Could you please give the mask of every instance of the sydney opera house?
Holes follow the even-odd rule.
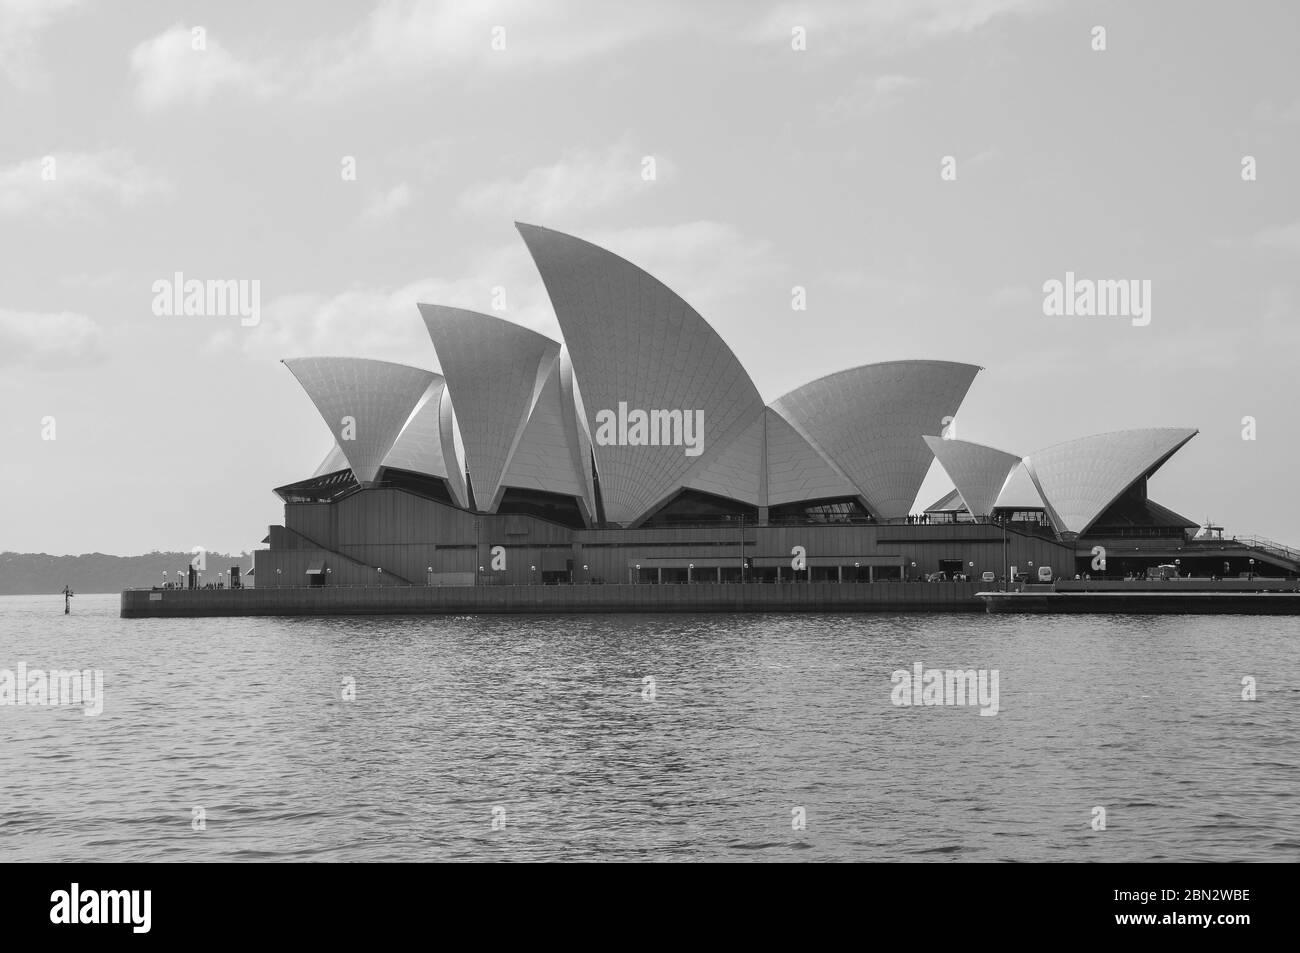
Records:
[[[435,586],[850,582],[964,577],[1001,582],[1012,570],[1124,577],[1164,563],[1201,575],[1245,572],[1250,558],[1282,575],[1300,568],[1289,554],[1255,542],[1224,541],[1147,497],[1148,479],[1197,433],[1183,428],[1127,430],[1082,437],[1023,454],[950,438],[947,430],[981,367],[948,361],[910,360],[860,365],[811,381],[768,404],[721,336],[680,296],[633,264],[580,238],[522,223],[518,227],[542,277],[564,337],[562,343],[495,316],[439,305],[418,305],[442,371],[344,356],[291,358],[285,361],[333,435],[332,445],[313,475],[277,489],[286,515],[255,555],[255,586]],[[915,499],[936,458],[955,489],[926,509]]]

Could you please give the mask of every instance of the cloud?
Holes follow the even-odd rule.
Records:
[[[292,356],[335,355],[366,357],[435,368],[436,356],[416,307],[417,303],[443,304],[491,313],[559,340],[561,334],[545,289],[521,240],[479,254],[453,278],[421,278],[396,287],[356,287],[335,293],[304,293],[281,296],[263,305],[261,322],[254,328],[224,328],[209,337],[210,350],[236,349],[252,359],[270,361]],[[717,315],[732,312],[738,322],[744,319],[742,296],[759,281],[770,281],[774,266],[769,243],[745,238],[735,227],[711,220],[583,234],[582,236],[637,264],[667,283],[712,322]],[[505,289],[507,310],[492,311],[494,287]]]
[[[35,72],[36,50],[40,36],[53,22],[81,5],[82,0],[0,0],[0,77],[21,89],[29,85]]]
[[[260,324],[251,328],[225,328],[212,334],[207,346],[214,350],[236,349],[255,360],[277,360],[291,356],[336,355],[364,357],[434,367],[437,359],[416,305],[425,301],[492,313],[556,338],[559,331],[539,279],[522,242],[499,247],[476,258],[454,278],[424,278],[390,288],[358,286],[334,293],[308,292],[281,296],[263,304]],[[492,311],[494,287],[505,288],[507,310]]]
[[[259,56],[227,50],[208,35],[206,51],[192,50],[190,27],[180,24],[138,45],[130,56],[138,101],[147,108],[205,103],[220,91],[263,97],[290,94],[321,100],[364,91],[380,86],[405,84],[426,76],[461,70],[470,65],[505,68],[564,65],[603,56],[640,39],[665,31],[673,20],[648,7],[621,9],[590,0],[543,4],[524,0],[480,0],[472,4],[448,0],[382,0],[364,19],[342,34],[292,46],[301,51],[292,57]]]
[[[864,117],[886,109],[898,102],[902,91],[916,84],[916,79],[898,74],[887,74],[872,77],[860,76],[849,89],[843,92],[832,101],[819,107],[822,114],[835,118],[848,120]]]
[[[602,56],[667,28],[668,18],[649,6],[612,8],[595,0],[570,0],[542,5],[531,0],[479,0],[471,5],[450,0],[384,0],[362,23],[342,37],[318,46],[298,67],[305,76],[304,87],[317,95],[335,95],[339,92],[462,67],[472,63],[502,67],[563,65]]]
[[[164,178],[139,164],[125,151],[113,149],[96,152],[63,153],[31,158],[0,169],[0,215],[18,215],[35,212],[55,217],[65,217],[85,211],[96,202],[105,201],[126,207],[170,193],[170,185]]]
[[[1271,226],[1263,229],[1254,235],[1253,242],[1257,246],[1293,255],[1300,256],[1300,221],[1283,225]]]
[[[474,186],[461,195],[461,209],[478,214],[519,219],[551,219],[562,213],[579,213],[613,205],[663,184],[663,179],[674,171],[671,161],[661,156],[654,156],[656,178],[652,182],[642,178],[643,158],[623,144],[604,151],[579,150],[571,151],[552,164],[532,168],[519,178],[498,180]]]
[[[1041,297],[1035,294],[1033,290],[1023,285],[1004,285],[989,297],[989,303],[996,311],[1021,311],[1036,302],[1041,303]]]
[[[1056,5],[1057,0],[809,0],[799,1],[779,4],[749,32],[750,40],[763,43],[789,43],[793,26],[803,26],[807,31],[808,52],[823,51],[842,53],[852,50],[895,50],[911,48],[950,36],[973,32],[998,17],[1034,13]]]
[[[60,283],[72,287],[96,290],[100,290],[125,283],[127,276],[123,270],[115,270],[100,272],[82,272],[65,275],[60,278]]]
[[[700,220],[680,224],[601,231],[581,236],[637,265],[663,282],[699,311],[711,324],[726,323],[732,318],[740,320],[737,310],[748,305],[755,288],[772,284],[781,264],[774,260],[771,242],[747,237],[731,224],[710,220]]]
[[[1270,124],[1285,125],[1300,122],[1300,99],[1296,99],[1288,103],[1279,104],[1269,98],[1257,104],[1253,111],[1254,118],[1258,121]]]
[[[412,191],[407,183],[403,182],[386,191],[373,194],[362,210],[361,219],[364,224],[373,225],[385,222],[411,203]]]
[[[335,36],[284,44],[298,51],[292,56],[259,55],[226,49],[209,36],[205,52],[192,50],[190,27],[178,25],[136,47],[131,56],[138,101],[147,108],[204,103],[220,92],[263,97],[289,95],[318,100],[366,92],[378,87],[404,85],[432,76],[475,71],[552,68],[605,59],[636,44],[666,37],[708,37],[740,44],[789,43],[791,27],[800,24],[809,30],[809,50],[838,52],[909,48],[937,38],[974,31],[999,16],[1026,13],[1055,4],[1057,0],[818,0],[783,4],[756,22],[737,8],[706,7],[683,0],[663,0],[654,4],[615,5],[595,0],[477,0],[473,5],[456,0],[382,0],[360,22]]]
[[[87,315],[70,312],[44,313],[15,311],[0,309],[0,366],[10,365],[19,367],[52,368],[83,365],[100,361],[104,356],[102,332],[99,326]]]
[[[177,24],[161,34],[136,46],[130,57],[131,70],[135,76],[137,101],[146,109],[153,110],[189,103],[203,104],[220,91],[234,91],[258,97],[267,97],[277,91],[271,77],[273,66],[269,63],[254,63],[237,58],[204,31],[201,49],[195,49],[197,39],[194,31],[203,29]]]

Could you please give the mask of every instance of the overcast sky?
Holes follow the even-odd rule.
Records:
[[[958,436],[1022,454],[1072,437],[1137,426],[1198,426],[1200,434],[1151,481],[1152,497],[1186,516],[1300,545],[1295,495],[1300,275],[1300,11],[1295,4],[1069,3],[1034,0],[813,0],[804,4],[388,1],[375,4],[0,1],[0,549],[61,553],[254,548],[283,511],[271,488],[311,475],[332,438],[280,358],[320,353],[376,357],[438,367],[415,303],[420,300],[491,311],[493,287],[505,288],[508,318],[560,337],[548,298],[512,222],[531,221],[591,239],[645,267],[693,304],[732,346],[768,402],[806,381],[856,364],[903,358],[953,359],[984,365],[958,417]],[[1045,317],[1043,283],[1066,275],[1152,281],[1150,325],[1119,317]],[[261,324],[244,328],[237,316],[155,316],[153,283],[181,271],[187,278],[260,280]],[[936,466],[919,496],[923,507],[950,486]],[[791,310],[792,287],[807,288],[807,311]],[[1257,418],[1257,440],[1242,440],[1244,416]],[[956,181],[940,177],[945,155],[956,159]],[[1255,156],[1256,181],[1243,180],[1243,157]]]

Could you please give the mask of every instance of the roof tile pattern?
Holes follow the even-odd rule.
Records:
[[[577,238],[542,227],[517,225],[542,276],[564,334],[582,390],[589,430],[599,438],[595,417],[603,411],[617,412],[622,401],[630,412],[659,410],[704,411],[703,451],[699,457],[686,456],[682,446],[593,446],[607,520],[632,525],[688,481],[688,473],[705,473],[715,452],[728,446],[762,416],[764,403],[749,377],[728,346],[694,309],[660,281],[617,255]]]
[[[926,435],[925,442],[953,482],[967,510],[974,516],[983,517],[991,514],[1001,491],[1012,471],[1022,461],[1019,456],[987,446],[969,442]]]
[[[594,498],[590,492],[590,481],[582,476],[589,467],[583,467],[575,407],[572,403],[572,391],[562,387],[563,368],[560,361],[555,360],[502,480],[502,485],[545,491],[578,497],[590,518],[595,516]]]
[[[759,417],[735,439],[709,456],[705,469],[692,472],[685,481],[685,487],[738,500],[755,506],[764,505],[764,417]]]
[[[1027,510],[1044,509],[1045,507],[1042,497],[1023,461],[1012,469],[995,502],[995,509]]]
[[[849,479],[816,450],[776,410],[768,409],[766,417],[768,504],[772,506],[799,501],[858,496],[859,492]]]
[[[381,465],[413,410],[437,375],[427,370],[389,362],[347,357],[308,357],[283,360],[303,387],[325,421],[358,481],[365,483],[373,482]],[[356,426],[346,427],[345,418],[351,418]]]
[[[559,354],[560,344],[527,328],[493,316],[455,308],[420,303],[419,308],[434,344],[455,408],[476,503],[481,510],[493,512],[500,503],[503,479],[535,404]]]
[[[934,457],[921,436],[939,434],[945,418],[955,414],[979,370],[978,366],[942,361],[896,361],[861,366],[823,377],[788,393],[772,404],[814,448],[818,450],[854,483],[872,514],[881,519],[900,519],[908,514]]]
[[[594,519],[596,513],[594,503],[595,496],[592,466],[592,442],[580,389],[567,349],[562,349],[559,362],[561,391],[566,410],[565,422],[567,438],[575,456],[574,466],[582,475],[586,498],[591,504],[590,513]]]
[[[454,469],[449,465],[447,478],[454,497],[462,507],[469,508],[468,486],[466,480],[466,464],[462,457],[463,447],[458,444],[457,435],[458,430],[450,391],[444,387],[438,410],[438,420],[441,445],[444,451],[444,458],[455,463]]]
[[[450,403],[443,376],[438,375],[421,400],[383,462],[383,466],[444,478],[449,484],[454,499],[462,506],[467,505],[463,468],[456,454],[454,441],[450,436],[450,428],[444,424],[444,416],[450,416]]]
[[[1153,472],[1199,431],[1187,428],[1152,428],[1121,431],[1089,436],[1055,445],[1030,455],[1026,460],[1029,473],[1047,505],[1048,513],[1059,532],[1083,533],[1122,493],[1137,481]]]
[[[335,442],[331,447],[322,461],[313,474],[313,478],[337,472],[349,468],[346,457]]]

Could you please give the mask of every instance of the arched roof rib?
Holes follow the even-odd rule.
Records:
[[[998,495],[994,505],[994,509],[1023,510],[1034,510],[1046,508],[1042,497],[1023,460],[1012,469]]]
[[[432,372],[402,364],[350,357],[307,357],[283,360],[307,393],[336,440],[337,445],[360,483],[373,483],[381,465],[416,406],[436,377]]]
[[[516,223],[544,281],[580,381],[607,520],[632,526],[698,475],[702,483],[713,483],[717,479],[716,455],[743,437],[763,415],[765,405],[748,375],[726,343],[692,307],[659,280],[619,256],[583,240],[554,230]],[[682,445],[631,446],[603,442],[596,420],[604,412],[618,414],[621,406],[628,412],[664,410],[703,415],[703,438],[698,456],[687,455]]]
[[[313,478],[322,476],[350,468],[349,467],[346,457],[336,443],[332,443],[327,453],[320,464],[313,473]]]
[[[1028,471],[1044,501],[1049,515],[1058,532],[1081,534],[1134,483],[1151,475],[1199,431],[1188,428],[1152,428],[1121,431],[1088,436],[1056,445],[1033,453],[1025,461]]]
[[[953,482],[962,501],[972,516],[987,517],[992,513],[1000,493],[1014,469],[1022,461],[1020,456],[980,444],[926,435],[925,442]]]
[[[457,456],[449,419],[444,423],[444,416],[451,416],[445,378],[435,374],[436,379],[432,382],[383,462],[384,467],[405,470],[445,479],[455,500],[462,506],[468,505],[462,465]]]
[[[545,336],[501,318],[457,308],[420,303],[419,308],[435,348],[454,406],[477,505],[484,511],[495,512],[503,492],[503,480],[543,388],[558,360],[561,345]]]
[[[768,408],[766,415],[766,431],[767,503],[771,506],[812,500],[859,496],[860,492],[847,477],[797,432],[793,425],[772,408]]]
[[[502,486],[537,490],[577,497],[588,523],[595,518],[594,496],[589,475],[590,466],[584,464],[583,448],[571,386],[565,387],[563,380],[568,370],[568,361],[554,361],[502,480]]]
[[[940,434],[946,418],[954,417],[980,367],[945,361],[913,360],[870,364],[831,374],[789,392],[772,405],[800,435],[853,483],[869,511],[879,519],[897,519],[907,516],[934,457],[922,436]]]

